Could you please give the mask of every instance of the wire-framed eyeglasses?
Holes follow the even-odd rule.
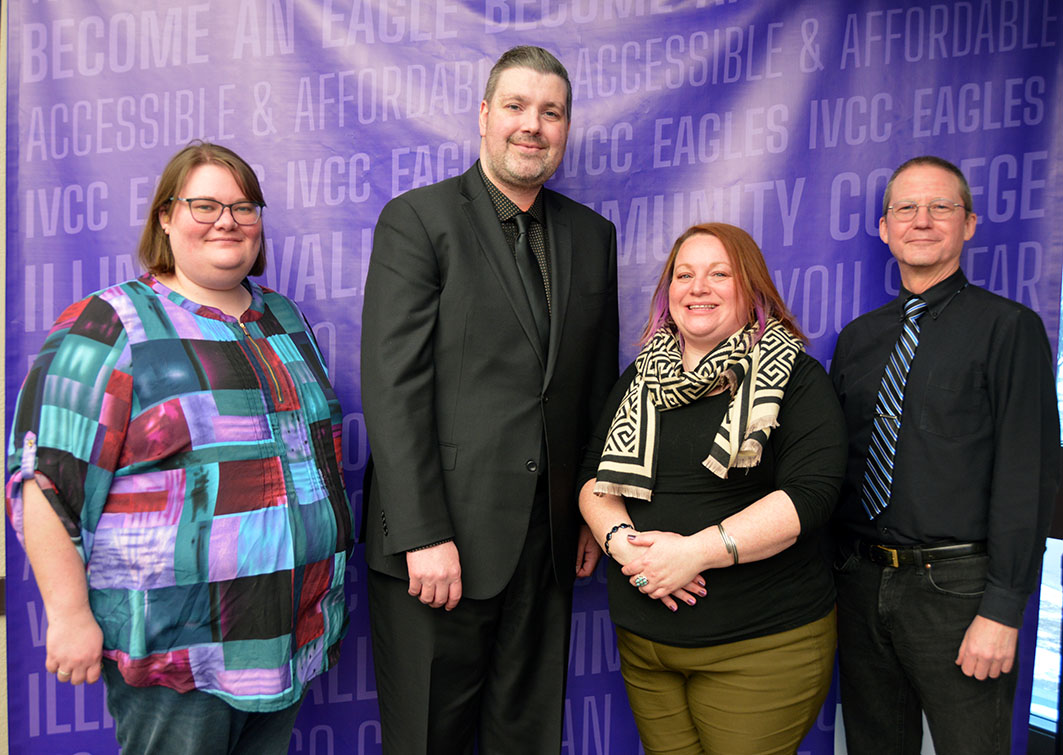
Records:
[[[227,207],[233,219],[238,225],[254,225],[260,220],[263,205],[249,201],[242,201],[228,204],[207,198],[192,198],[170,197],[171,201],[182,201],[187,203],[193,220],[203,224],[212,224],[218,221]]]
[[[905,201],[889,205],[888,208],[898,220],[909,221],[915,218],[920,207],[926,207],[931,217],[936,220],[945,220],[953,216],[957,209],[965,207],[964,203],[956,203],[946,199],[937,199],[924,204],[919,204],[909,201]]]

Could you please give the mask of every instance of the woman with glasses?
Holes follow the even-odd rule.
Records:
[[[341,411],[315,340],[296,304],[248,279],[265,269],[261,187],[253,171],[241,157],[221,146],[195,142],[173,156],[161,176],[138,250],[146,274],[94,294],[68,308],[53,326],[20,391],[8,448],[7,512],[30,560],[47,611],[46,666],[62,683],[93,683],[102,675],[122,750],[140,753],[286,753],[298,706],[310,681],[335,663],[348,620],[342,587],[352,526],[340,466]]]
[[[833,577],[820,551],[821,531],[833,511],[845,466],[845,430],[841,411],[826,373],[804,350],[804,337],[775,287],[756,243],[745,231],[724,223],[693,225],[676,240],[658,282],[638,358],[619,379],[585,459],[580,504],[585,520],[610,558],[608,580],[611,618],[616,625],[622,672],[645,753],[756,755],[793,753],[812,725],[830,687],[836,641]]]

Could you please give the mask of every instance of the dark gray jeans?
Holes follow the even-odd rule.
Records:
[[[922,711],[926,716],[937,755],[1009,754],[1011,718],[1018,662],[1009,674],[981,681],[965,676],[954,662],[967,628],[977,612],[985,584],[988,556],[979,555],[916,566],[882,567],[853,554],[844,555],[834,567],[838,596],[838,632],[842,709],[849,755],[876,754],[919,755],[922,737]]]
[[[116,736],[123,752],[150,755],[287,755],[292,731],[301,702],[274,713],[250,713],[237,710],[217,697],[197,690],[181,693],[163,686],[133,687],[125,683],[115,662],[104,658],[103,671],[108,709],[116,723]]]

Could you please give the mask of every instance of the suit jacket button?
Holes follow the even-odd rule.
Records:
[[[533,460],[528,460],[525,465],[526,469],[530,472],[536,472],[538,468],[537,462]]]

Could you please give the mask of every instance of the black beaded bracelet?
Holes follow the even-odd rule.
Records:
[[[629,523],[621,523],[616,525],[606,534],[604,542],[604,550],[607,556],[612,557],[609,547],[609,541],[614,534],[620,530],[625,528],[630,529],[634,529]]]

